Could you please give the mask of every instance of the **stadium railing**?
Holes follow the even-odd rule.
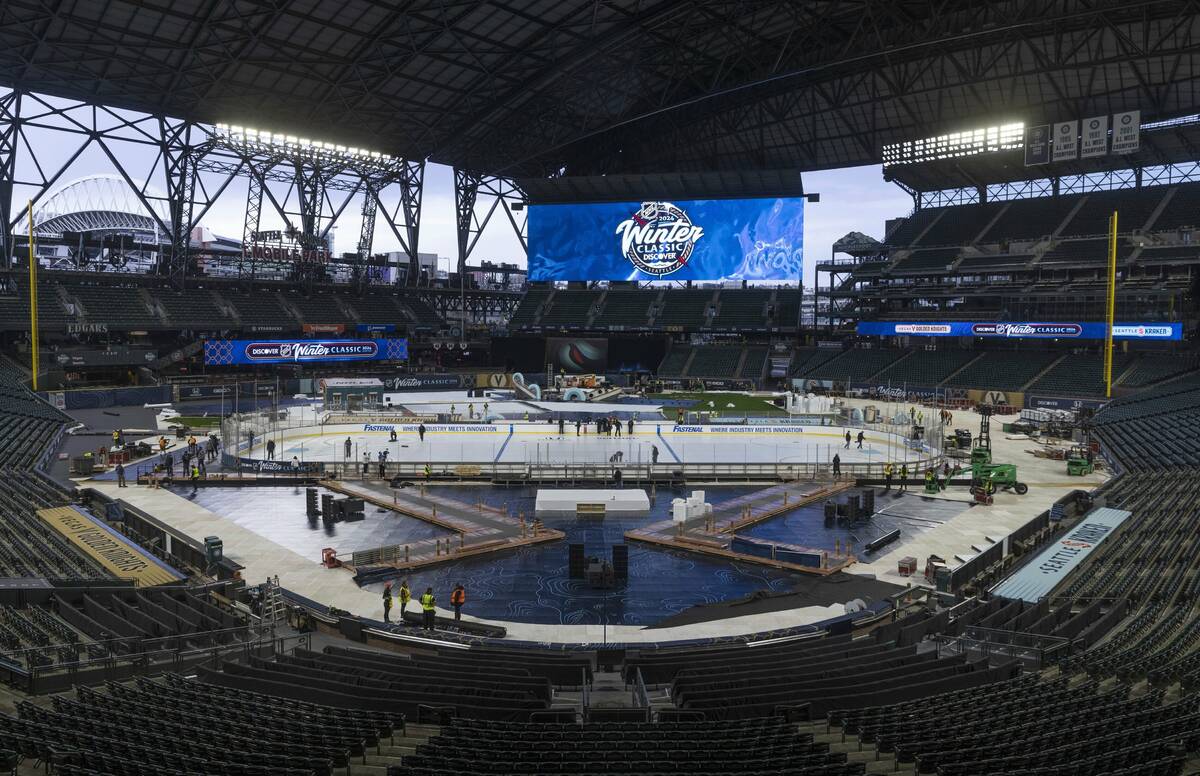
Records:
[[[4,682],[34,695],[63,691],[74,685],[92,685],[110,681],[125,681],[134,676],[171,670],[175,672],[205,664],[217,667],[226,659],[245,659],[250,656],[270,657],[308,646],[310,639],[309,634],[289,635],[278,634],[274,624],[249,624],[238,627],[151,639],[128,637],[79,643],[80,650],[89,654],[104,652],[103,656],[82,658],[75,661],[41,665],[28,659],[47,650],[41,647],[0,653],[0,677]],[[188,642],[202,639],[213,642],[205,646],[189,646]]]

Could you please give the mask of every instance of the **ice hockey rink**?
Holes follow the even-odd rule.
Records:
[[[621,436],[597,436],[594,425],[577,436],[574,423],[568,423],[560,437],[557,424],[516,422],[485,425],[427,424],[423,442],[413,424],[380,423],[299,428],[272,433],[276,459],[327,462],[362,461],[364,453],[374,462],[381,450],[388,450],[388,461],[477,463],[586,464],[610,462],[618,451],[623,463],[651,463],[657,447],[659,463],[796,463],[829,462],[836,453],[843,463],[880,463],[884,461],[916,460],[926,455],[907,447],[902,439],[882,432],[866,431],[862,449],[854,442],[846,449],[843,428],[832,426],[778,426],[766,427],[676,426],[668,423],[638,422],[631,437],[625,425]],[[266,437],[258,435],[251,450],[242,441],[241,457],[266,459]],[[393,429],[398,433],[396,441],[389,440]],[[350,441],[350,455],[346,457],[346,440]]]

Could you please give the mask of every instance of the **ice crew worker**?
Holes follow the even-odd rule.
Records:
[[[849,449],[851,444],[852,438],[851,433],[847,430],[844,437],[845,441],[845,446],[844,444],[845,449]]]
[[[834,477],[840,477],[841,473],[841,460],[839,455],[835,454],[832,459],[832,469]]]
[[[864,432],[860,431],[857,435],[857,449],[862,449],[864,438]]]
[[[434,630],[436,602],[432,587],[427,587],[426,591],[420,598],[420,602],[423,614],[423,627],[427,630]]]
[[[889,462],[884,466],[885,486],[885,491],[890,491],[892,484],[894,469],[893,465]]]
[[[451,601],[454,611],[454,616],[456,621],[461,621],[461,608],[465,603],[465,590],[462,584],[457,584],[451,594]]]
[[[112,432],[113,444],[114,447],[118,447],[120,443],[119,444],[120,436],[120,430],[115,430]]]
[[[407,580],[403,580],[399,592],[399,597],[401,608],[401,613],[400,618],[403,623],[404,613],[405,615],[406,608],[411,599],[411,592]]]
[[[389,581],[385,586],[382,593],[382,599],[384,614],[384,623],[390,623],[389,615],[393,605],[392,588],[391,584]]]
[[[347,459],[351,456],[352,444],[351,438],[348,436],[344,443],[344,458]]]
[[[118,487],[127,487],[124,465],[119,461],[116,466],[116,472],[118,480]]]
[[[275,442],[272,438],[272,440],[268,440],[266,447],[267,451],[267,460],[274,460],[275,454]]]
[[[908,469],[906,463],[901,467],[900,478],[899,491],[906,491],[907,487]]]
[[[426,428],[422,422],[418,427],[419,440],[423,443],[425,436],[426,432]]]

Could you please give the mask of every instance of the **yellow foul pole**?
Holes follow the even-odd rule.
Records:
[[[37,263],[34,240],[33,211],[33,201],[29,200],[28,204],[29,238],[29,282],[31,353],[31,364],[32,386],[33,390],[38,390],[39,352],[38,306],[37,285]]]
[[[1106,394],[1106,398],[1111,398],[1112,391],[1113,333],[1115,312],[1116,266],[1118,221],[1118,214],[1115,210],[1110,217],[1107,300],[1106,323],[1106,337],[1104,357],[1104,378]]]

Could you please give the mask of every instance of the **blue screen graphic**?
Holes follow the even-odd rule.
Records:
[[[597,280],[796,280],[802,275],[804,198],[758,198],[735,200],[640,201],[561,205],[534,205],[529,207],[529,279],[534,281]]]
[[[350,340],[204,340],[205,365],[229,365],[357,361],[375,361],[408,360],[407,339],[389,338],[384,339]]]
[[[891,322],[866,321],[857,323],[856,331],[859,335],[880,336],[978,337],[1024,339],[1105,339],[1107,332],[1107,324],[1096,322]],[[1114,339],[1127,340],[1159,340],[1176,341],[1182,339],[1182,323],[1115,322],[1113,328]]]

